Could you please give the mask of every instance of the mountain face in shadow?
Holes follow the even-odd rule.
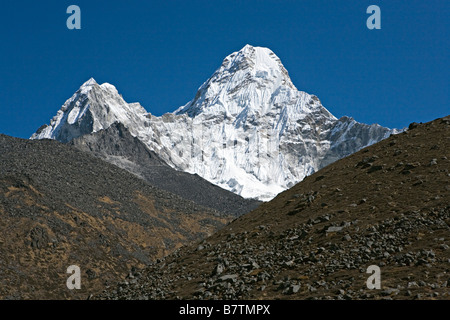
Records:
[[[69,144],[82,151],[88,152],[104,160],[131,172],[154,186],[178,195],[183,198],[194,202],[200,205],[228,214],[238,216],[248,212],[257,207],[261,202],[250,199],[245,199],[229,191],[223,189],[211,183],[197,175],[175,170],[166,164],[154,152],[149,150],[138,138],[132,136],[128,129],[122,123],[114,123],[109,128],[71,140]]]

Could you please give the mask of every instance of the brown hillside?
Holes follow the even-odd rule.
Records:
[[[206,237],[230,221],[232,217],[198,205],[173,194],[153,187],[126,171],[85,153],[55,141],[45,140],[24,140],[0,135],[0,299],[85,299],[90,295],[104,289],[108,284],[120,281],[128,274],[172,252],[181,246]],[[66,287],[66,280],[70,275],[65,272],[70,265],[78,265],[81,270],[81,290],[71,290]]]
[[[329,165],[250,213],[240,217],[206,240],[193,246],[185,247],[141,272],[139,276],[106,291],[99,298],[110,299],[314,299],[449,299],[450,273],[450,116],[424,124],[412,124],[409,130],[360,151],[353,155]],[[372,264],[381,268],[381,289],[370,290],[366,288],[367,268]]]

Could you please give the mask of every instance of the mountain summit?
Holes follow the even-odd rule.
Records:
[[[66,142],[82,135],[105,129],[115,122],[121,123],[164,161],[176,169],[198,175],[219,186],[247,198],[256,198],[260,200],[269,200],[279,193],[321,168],[364,147],[384,139],[396,131],[376,125],[361,124],[348,117],[336,118],[324,107],[316,96],[297,90],[280,60],[270,49],[248,45],[226,57],[220,67],[200,88],[192,100],[172,113],[157,117],[150,114],[138,103],[127,104],[111,84],[99,85],[92,79],[85,83],[63,106],[48,126],[42,127],[30,138],[34,139],[49,138]]]
[[[148,112],[138,103],[126,103],[113,85],[106,83],[99,85],[93,78],[89,78],[75,93],[71,98],[67,100],[50,122],[50,125],[45,125],[38,129],[38,131],[31,136],[31,139],[41,139],[45,138],[58,140],[65,143],[77,137],[104,129],[106,129],[115,122],[119,122],[127,126],[140,122],[140,119]]]
[[[226,57],[221,66],[208,81],[201,86],[195,98],[185,106],[174,112],[177,114],[186,113],[190,116],[194,116],[202,112],[212,113],[216,114],[221,112],[229,116],[239,117],[239,115],[246,114],[250,112],[267,113],[272,109],[274,101],[282,103],[289,96],[290,91],[297,92],[289,77],[288,73],[277,56],[270,49],[246,45],[243,49]]]

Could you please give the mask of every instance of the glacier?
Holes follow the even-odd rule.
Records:
[[[107,128],[116,122],[120,122],[135,136],[169,165],[178,170],[198,175],[219,186],[244,197],[267,201],[299,182],[306,176],[335,161],[400,131],[386,128],[376,124],[369,125],[360,123],[349,117],[336,118],[321,103],[318,97],[299,90],[295,87],[280,59],[269,48],[246,46],[226,57],[222,64],[206,82],[201,85],[193,99],[173,112],[158,116],[150,114],[138,103],[127,103],[112,84],[105,83],[100,85],[92,78],[82,85],[71,98],[67,100],[48,125],[44,125],[32,135],[31,139],[55,139],[63,142]]]

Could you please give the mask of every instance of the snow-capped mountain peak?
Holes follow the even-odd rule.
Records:
[[[376,125],[365,125],[347,117],[337,119],[324,107],[316,96],[297,90],[280,60],[269,48],[247,46],[227,56],[221,65],[199,89],[192,100],[172,113],[157,117],[148,113],[137,103],[127,104],[113,85],[107,84],[98,85],[93,78],[86,82],[64,105],[48,126],[39,129],[31,138],[52,138],[65,142],[84,134],[94,132],[108,127],[115,122],[120,122],[170,166],[182,171],[197,174],[215,184],[248,198],[268,200],[320,168],[384,138],[395,131]]]
[[[86,88],[94,85],[98,83],[96,81],[92,76],[91,78],[81,85],[80,89]]]
[[[96,90],[105,90],[109,91],[113,94],[118,94],[118,91],[114,85],[108,83],[98,84],[95,79],[91,77],[91,78],[81,85],[79,89],[75,93],[86,94],[93,89]]]
[[[297,91],[281,61],[269,48],[247,46],[227,56],[218,70],[199,89],[194,99],[186,105],[178,109],[175,114],[185,113],[192,117],[204,112],[212,114],[222,113],[227,116],[235,117],[242,113],[255,113],[259,114],[269,112],[272,106],[271,102],[290,94],[290,91]]]
[[[68,99],[57,113],[51,120],[49,125],[42,126],[36,133],[32,135],[31,139],[41,139],[45,138],[58,140],[63,142],[67,142],[82,135],[87,134],[108,128],[113,122],[120,122],[127,126],[133,123],[140,122],[143,115],[148,113],[139,103],[128,104],[124,100],[115,87],[107,82],[100,85],[91,77],[76,91],[72,97]]]

